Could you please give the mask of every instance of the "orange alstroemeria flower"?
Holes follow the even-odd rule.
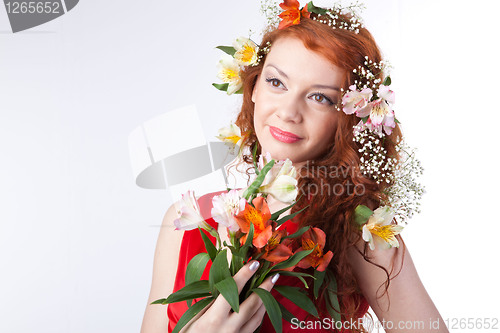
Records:
[[[278,263],[288,259],[294,253],[287,244],[291,243],[286,240],[282,243],[280,243],[282,238],[287,234],[286,230],[280,230],[273,231],[273,233],[268,242],[264,248],[264,253],[262,256],[262,258],[273,263]]]
[[[310,18],[310,13],[307,9],[307,4],[300,10],[299,8],[300,4],[298,0],[283,0],[285,1],[279,5],[284,11],[278,16],[283,20],[279,24],[278,29],[282,29],[292,25],[299,24],[302,17]]]
[[[297,251],[306,250],[311,250],[316,246],[312,253],[307,256],[299,262],[297,266],[304,269],[311,267],[315,268],[319,271],[324,271],[333,257],[333,253],[329,251],[325,254],[323,254],[323,250],[325,245],[326,240],[326,236],[324,232],[318,228],[311,228],[303,234],[301,239],[302,245]]]
[[[246,234],[248,234],[252,223],[254,226],[253,245],[258,248],[264,247],[268,242],[272,235],[272,221],[270,221],[271,214],[267,204],[263,197],[258,197],[252,200],[253,207],[249,204],[245,202],[245,209],[235,216],[236,221],[240,227],[241,231]],[[242,245],[246,240],[247,235],[244,235],[241,239]]]

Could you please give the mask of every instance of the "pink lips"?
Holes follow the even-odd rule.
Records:
[[[284,131],[278,128],[271,126],[270,127],[270,132],[273,137],[277,140],[286,143],[293,143],[298,141],[302,139],[302,138],[292,133]]]

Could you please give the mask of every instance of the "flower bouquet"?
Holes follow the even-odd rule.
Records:
[[[214,220],[227,229],[229,243],[222,242],[218,231],[207,223],[201,215],[198,203],[192,190],[183,195],[181,202],[180,217],[174,221],[176,229],[183,230],[199,229],[207,252],[200,253],[191,259],[187,267],[184,287],[163,299],[157,300],[151,304],[166,304],[187,301],[189,308],[179,320],[173,332],[179,332],[193,317],[207,306],[217,297],[224,297],[234,312],[239,312],[239,305],[254,292],[261,298],[273,326],[277,332],[282,332],[282,317],[289,321],[294,316],[267,291],[257,287],[268,277],[276,274],[292,276],[300,279],[302,288],[276,285],[275,290],[312,315],[318,318],[318,312],[314,303],[304,290],[310,288],[305,278],[310,278],[314,281],[313,294],[317,299],[320,286],[324,283],[330,283],[329,303],[337,306],[336,310],[330,307],[329,311],[334,318],[340,320],[338,313],[338,301],[334,292],[336,284],[332,274],[326,272],[326,268],[333,256],[332,252],[323,253],[325,242],[325,233],[318,228],[304,227],[291,234],[284,228],[280,228],[284,223],[301,213],[306,207],[292,214],[283,215],[296,204],[297,188],[296,171],[290,160],[276,161],[269,156],[261,156],[257,162],[254,150],[255,178],[247,188],[240,190],[232,189],[213,198],[211,214]],[[239,294],[236,283],[233,276],[250,260],[257,260],[260,264],[258,269]],[[290,205],[271,214],[266,200],[269,195]],[[200,279],[209,261],[211,264],[208,281]],[[304,269],[314,267],[313,274],[293,270],[296,266]],[[216,238],[216,245],[209,239],[208,234]],[[233,255],[228,263],[228,250]],[[193,304],[193,300],[203,298]]]

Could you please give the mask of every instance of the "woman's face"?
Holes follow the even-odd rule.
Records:
[[[266,58],[262,72],[257,79],[252,96],[252,100],[255,104],[254,115],[254,125],[258,139],[262,147],[263,152],[269,152],[274,159],[290,159],[297,168],[309,160],[315,159],[324,153],[328,145],[332,142],[339,116],[335,106],[339,98],[343,72],[320,55],[310,50],[306,49],[301,40],[289,37],[279,39],[272,44],[270,51]]]

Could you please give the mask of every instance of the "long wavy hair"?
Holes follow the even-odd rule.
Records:
[[[354,210],[360,203],[374,209],[379,206],[384,197],[384,185],[378,184],[373,180],[364,176],[359,172],[360,158],[360,145],[353,140],[353,128],[360,120],[354,115],[347,115],[343,112],[338,112],[338,120],[336,128],[331,128],[335,133],[334,138],[323,155],[307,163],[298,170],[298,178],[299,194],[309,193],[301,198],[293,208],[292,213],[308,205],[307,214],[302,214],[300,226],[320,227],[327,235],[325,251],[331,250],[334,255],[328,268],[335,274],[338,287],[337,292],[341,307],[341,313],[344,320],[357,319],[365,301],[361,294],[348,259],[348,251],[354,248],[369,262],[375,265],[370,259],[366,243],[363,251],[357,250],[356,244],[361,241],[361,234],[358,226],[353,223]],[[357,78],[352,70],[364,65],[366,56],[375,63],[382,60],[381,53],[370,32],[364,28],[360,28],[357,34],[352,31],[343,29],[335,29],[311,19],[303,18],[300,23],[283,29],[270,31],[263,36],[261,45],[271,44],[280,38],[289,37],[300,39],[306,48],[319,54],[344,71],[342,87],[345,91]],[[251,99],[253,89],[265,63],[265,55],[258,65],[246,67],[242,72],[243,88],[243,103],[235,123],[248,135],[243,143],[251,152],[257,144],[257,152],[261,153],[261,147],[255,134],[254,121],[254,104]],[[395,146],[401,138],[400,128],[397,124],[391,135],[385,137],[382,144],[389,155],[396,156]],[[318,305],[321,312],[326,316],[326,286],[320,292],[320,301]],[[378,289],[384,291],[380,297],[387,292],[392,275],[386,268],[377,265],[387,275],[387,281]],[[250,154],[244,154],[243,159],[248,164],[247,175],[252,159]],[[314,187],[315,193],[311,192]]]

